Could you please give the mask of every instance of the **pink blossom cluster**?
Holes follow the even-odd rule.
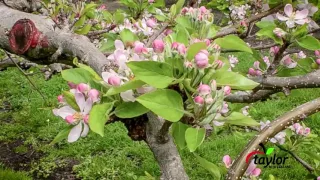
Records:
[[[80,136],[84,137],[88,134],[89,130],[88,123],[89,117],[89,113],[91,110],[93,103],[98,102],[100,98],[99,97],[99,91],[95,89],[90,88],[88,84],[81,83],[77,85],[69,82],[68,84],[70,88],[70,92],[74,95],[75,99],[78,109],[75,109],[68,104],[65,99],[63,95],[59,95],[57,98],[62,107],[57,109],[53,109],[54,115],[59,116],[65,120],[69,124],[74,125],[70,132],[68,136],[68,142],[74,142],[78,140]]]
[[[296,123],[291,126],[290,127],[290,128],[295,134],[304,136],[308,136],[310,134],[311,130],[309,127],[305,127],[303,126],[299,123]]]
[[[316,64],[319,65],[320,65],[320,50],[316,50],[315,53],[315,55],[317,59],[316,60]]]
[[[257,166],[254,162],[253,160],[252,160],[249,165],[244,175],[247,177],[258,177],[261,173],[261,169],[259,168],[257,168]],[[227,169],[231,167],[232,163],[232,160],[230,156],[229,155],[225,155],[222,160],[224,164]]]
[[[270,142],[275,143],[273,144],[278,143],[281,145],[285,143],[285,140],[286,134],[283,130],[282,132],[280,132],[274,136],[274,137],[270,139]],[[260,130],[262,130],[266,127],[269,127],[269,124],[272,123],[268,120],[269,121],[263,122],[261,120],[260,124],[261,126],[260,125]]]
[[[231,5],[229,8],[230,12],[231,10],[231,14],[230,14],[232,19],[235,20],[241,20],[245,19],[245,18],[247,14],[247,10],[251,9],[249,8],[251,7],[247,4],[239,6]]]
[[[197,20],[200,21],[204,21],[208,20],[211,21],[210,18],[211,20],[213,16],[210,11],[210,10],[207,9],[203,6],[199,7],[201,8],[185,7],[181,10],[181,14],[183,15],[187,15],[192,17],[192,18]]]

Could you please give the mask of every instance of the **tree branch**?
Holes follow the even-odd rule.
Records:
[[[157,39],[158,36],[164,31],[165,31],[165,30],[169,25],[169,23],[164,23],[161,28],[157,31],[150,37],[148,43],[147,41],[146,47],[150,47],[154,40]]]
[[[308,116],[314,114],[320,110],[320,98],[319,98],[299,106],[296,108],[286,113],[273,121],[268,125],[258,134],[251,140],[238,157],[233,163],[228,172],[226,179],[241,179],[248,166],[246,162],[246,158],[249,153],[256,150],[259,150],[259,144],[262,143],[264,144],[278,133],[293,124],[300,121],[304,120]]]
[[[273,94],[278,92],[280,91],[274,90],[261,90],[254,93],[245,92],[243,91],[239,91],[233,94],[228,95],[224,100],[228,102],[237,103],[250,103],[255,102],[261,100],[265,100],[271,96]]]
[[[160,130],[159,129],[158,138],[158,142],[161,143],[166,143],[169,139],[169,131],[170,127],[172,124],[172,122],[168,121],[165,120]]]

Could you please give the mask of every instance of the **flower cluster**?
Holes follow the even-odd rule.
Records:
[[[296,123],[291,126],[290,127],[290,128],[294,133],[298,135],[307,136],[309,135],[311,131],[310,128],[306,127],[303,126],[298,123]]]
[[[276,14],[277,18],[281,21],[285,21],[288,28],[292,28],[295,27],[295,24],[303,25],[303,24],[307,23],[311,22],[310,21],[307,17],[309,13],[309,11],[308,9],[304,9],[300,11],[293,12],[293,8],[291,4],[287,4],[284,9],[284,12],[286,16],[282,15],[279,13]]]
[[[263,73],[264,72],[269,68],[270,64],[270,62],[269,57],[265,56],[264,58],[263,56],[263,62],[265,67],[263,69],[260,65],[260,61],[255,61],[252,68],[249,68],[248,75],[251,76],[261,76]]]
[[[261,169],[259,168],[257,168],[257,166],[254,162],[253,160],[252,160],[249,165],[245,173],[245,176],[249,178],[252,177],[258,177],[261,173]],[[222,160],[224,164],[227,169],[230,168],[232,164],[232,160],[230,156],[229,155],[225,155]]]
[[[190,16],[194,19],[200,21],[211,21],[213,17],[210,11],[210,10],[207,9],[203,6],[199,7],[201,8],[185,7],[181,10],[181,14],[184,15]]]
[[[229,9],[231,12],[231,18],[234,20],[241,20],[245,19],[245,18],[247,14],[247,12],[250,8],[251,7],[247,4],[239,6],[231,5],[229,8]]]
[[[70,88],[70,93],[73,94],[77,105],[76,107],[69,105],[62,94],[57,97],[59,103],[64,106],[58,109],[53,109],[54,115],[59,116],[65,120],[69,124],[74,125],[70,132],[68,136],[68,142],[74,142],[78,140],[80,136],[84,137],[88,134],[89,130],[88,123],[89,117],[89,113],[92,107],[93,103],[98,102],[99,100],[99,91],[95,89],[91,89],[89,85],[83,83],[76,85],[72,83],[68,83]]]
[[[316,62],[317,65],[320,65],[320,51],[318,50],[315,51],[315,56],[317,57]]]

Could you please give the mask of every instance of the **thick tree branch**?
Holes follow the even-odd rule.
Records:
[[[159,144],[158,139],[158,134],[164,122],[165,121],[159,118],[154,114],[150,112],[148,114],[148,118],[149,120],[147,124],[147,139],[146,141],[150,148],[153,152],[157,161],[158,161],[159,165],[160,165],[161,173],[162,174],[160,178],[162,180],[187,180],[189,179],[183,167],[183,165],[178,151],[173,141],[172,137],[168,136],[168,140],[167,142],[163,144]]]
[[[258,145],[261,143],[265,143],[267,142],[278,133],[283,130],[287,128],[291,125],[297,122],[304,120],[308,116],[314,114],[320,110],[320,98],[319,98],[299,106],[296,108],[286,113],[273,121],[268,125],[258,134],[251,140],[238,157],[233,163],[227,174],[226,179],[230,179],[233,180],[237,179],[241,179],[248,166],[246,162],[246,158],[249,153],[253,151],[259,150],[260,146]]]
[[[224,100],[228,102],[237,103],[250,103],[255,102],[261,100],[265,100],[271,96],[273,94],[278,92],[279,91],[271,90],[261,90],[254,93],[252,93],[240,91],[233,94],[228,95]]]

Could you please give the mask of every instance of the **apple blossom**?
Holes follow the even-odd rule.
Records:
[[[140,54],[146,52],[147,52],[147,47],[146,49],[144,43],[137,41],[134,43],[134,52],[138,54]]]
[[[201,95],[207,95],[211,93],[211,89],[209,85],[205,84],[200,84],[200,85],[197,90],[200,96]]]
[[[227,96],[231,93],[231,87],[229,86],[225,86],[224,89],[224,95]]]
[[[77,87],[77,85],[71,82],[68,82],[68,85],[70,89],[76,89]]]
[[[255,61],[253,65],[254,69],[260,69],[260,62],[259,61]]]
[[[256,70],[256,76],[261,76],[262,74],[263,73],[259,70]]]
[[[293,61],[290,57],[289,55],[286,55],[281,61],[284,66],[286,66],[286,67],[291,69],[296,67],[297,66],[297,62]]]
[[[209,63],[209,59],[207,54],[206,53],[206,52],[201,51],[195,55],[195,62],[197,67],[201,69],[207,67],[208,63]]]
[[[211,104],[215,102],[215,101],[211,96],[207,96],[206,98],[205,96],[205,103],[207,104]]]
[[[158,53],[162,53],[164,50],[164,48],[165,46],[163,41],[159,39],[158,39],[154,40],[154,41],[152,45],[154,52]]]
[[[298,58],[302,59],[306,58],[306,54],[302,51],[301,50],[298,54]]]
[[[224,163],[226,168],[230,168],[231,164],[232,164],[232,160],[230,156],[229,155],[225,155],[223,158],[223,163]]]
[[[170,29],[166,29],[164,32],[164,35],[168,36],[168,35],[173,33],[174,32]]]
[[[211,90],[214,91],[217,89],[217,85],[215,80],[211,80],[210,83]]]
[[[280,48],[278,46],[274,46],[270,48],[270,51],[269,51],[272,56],[274,56],[279,52]]]
[[[57,98],[59,103],[63,103],[64,101],[63,95],[59,95]]]
[[[252,76],[256,76],[256,72],[253,68],[249,68],[248,73],[248,74]]]
[[[273,32],[277,37],[281,38],[285,36],[286,34],[286,32],[280,28],[275,28],[273,31]]]
[[[304,9],[300,11],[293,12],[293,8],[291,4],[286,4],[286,6],[284,8],[284,12],[286,15],[287,16],[280,15],[282,14],[277,13],[277,18],[281,21],[285,21],[288,28],[293,28],[295,25],[296,24],[302,25],[308,22],[307,16],[308,16],[309,11],[308,9]]]
[[[154,3],[156,1],[154,0],[148,0],[149,3]]]
[[[315,50],[315,56],[320,57],[320,51],[319,50]]]
[[[180,43],[179,42],[177,49],[179,54],[182,55],[186,54],[187,49],[184,44]]]
[[[84,83],[79,83],[81,84],[78,84],[76,89],[80,92],[83,93],[88,92],[90,89],[89,85],[88,85]]]
[[[229,107],[227,103],[225,102],[223,102],[223,104],[220,110],[220,112],[221,114],[225,114],[229,112],[229,108],[227,107]]]
[[[317,59],[316,62],[319,66],[320,64],[320,59]]]
[[[320,180],[320,176],[319,177],[318,175],[317,180]]]
[[[284,144],[285,140],[286,133],[284,132],[281,132],[277,133],[274,137],[270,139],[270,142],[275,143],[279,143],[280,145]]]
[[[172,49],[178,49],[176,48],[180,45],[179,44],[178,42],[173,42],[171,46]]]
[[[97,102],[99,99],[99,94],[100,94],[98,90],[94,89],[90,89],[88,93],[88,97],[92,99],[93,102]]]
[[[157,24],[155,19],[153,18],[151,18],[146,21],[147,26],[151,28],[155,28]]]
[[[204,102],[204,98],[200,96],[196,96],[194,99],[195,103],[199,104],[203,104]]]
[[[219,69],[223,67],[224,65],[223,61],[219,60],[216,60],[214,64],[215,64],[217,69]]]
[[[235,67],[235,63],[236,64],[239,62],[237,58],[238,57],[236,57],[233,55],[229,55],[228,57],[231,67]]]
[[[245,173],[245,175],[249,176],[258,177],[260,175],[261,171],[261,169],[259,168],[257,168],[257,166],[254,162],[254,160],[252,160],[249,165]]]

